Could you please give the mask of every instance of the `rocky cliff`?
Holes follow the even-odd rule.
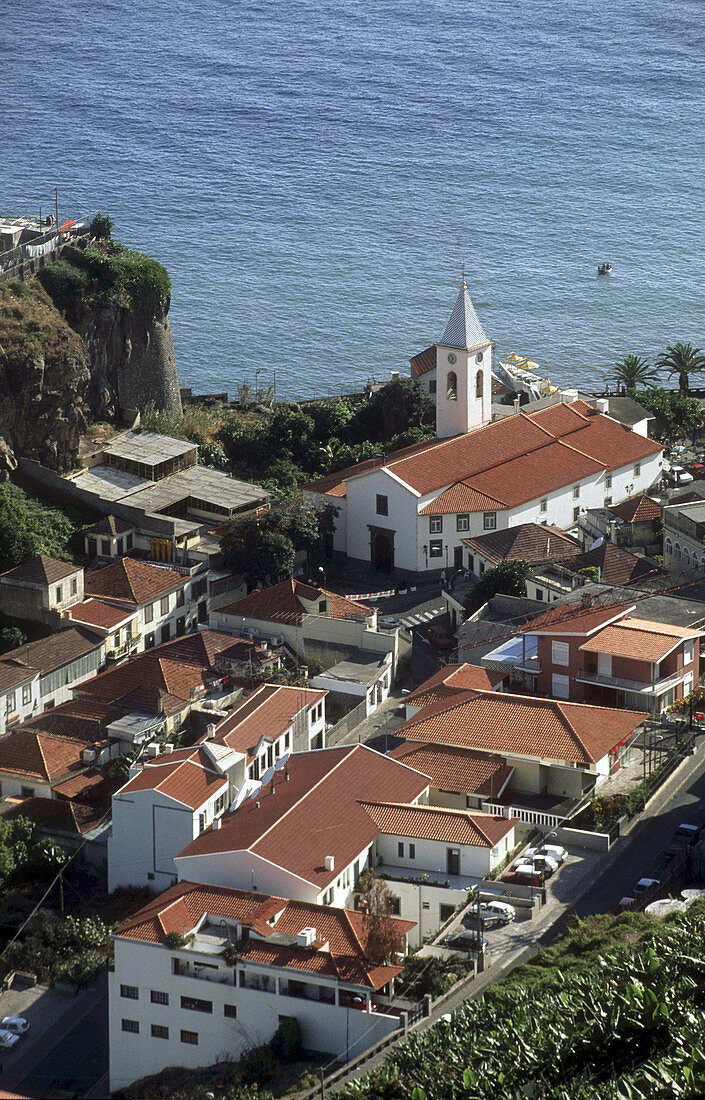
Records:
[[[89,242],[86,248],[65,247],[59,259],[26,283],[0,282],[0,476],[13,466],[13,451],[55,469],[66,470],[76,465],[80,434],[91,419],[115,419],[122,408],[139,409],[152,402],[158,409],[181,411],[179,385],[168,314],[170,295],[169,277],[163,267],[147,257],[109,242]]]

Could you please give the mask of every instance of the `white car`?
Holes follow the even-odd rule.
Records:
[[[29,1023],[24,1017],[19,1017],[5,1016],[0,1022],[0,1028],[12,1032],[17,1035],[24,1034],[29,1028]]]
[[[547,855],[542,855],[525,853],[514,862],[513,870],[518,871],[519,866],[531,866],[535,872],[542,873],[551,876],[558,868],[558,862]]]
[[[524,853],[525,857],[531,858],[537,855],[547,855],[561,865],[566,860],[568,856],[567,850],[561,846],[548,844],[528,849]]]
[[[491,901],[480,904],[480,914],[483,919],[496,918],[503,923],[510,923],[516,919],[516,912],[514,908],[511,904],[500,901]]]
[[[19,1039],[19,1035],[12,1031],[3,1029],[0,1029],[0,1049],[10,1049],[15,1046]]]

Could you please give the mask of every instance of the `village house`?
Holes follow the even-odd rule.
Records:
[[[26,799],[36,797],[53,798],[53,786],[87,769],[83,757],[84,744],[79,741],[22,728],[14,731],[6,737],[0,739],[0,796]]]
[[[212,613],[210,617],[210,627],[268,640],[272,645],[285,645],[302,660],[314,658],[328,667],[343,659],[355,658],[359,652],[384,658],[391,653],[393,674],[399,655],[398,630],[383,630],[379,628],[377,611],[342,595],[290,578],[263,590],[255,590],[247,596]]]
[[[3,654],[0,658],[0,735],[29,718],[70,699],[73,688],[93,677],[105,663],[105,639],[100,633],[80,625],[67,628]]]
[[[634,549],[646,554],[659,553],[661,548],[661,504],[645,493],[640,493],[614,505],[611,499],[606,499],[603,507],[588,508],[579,518],[577,535],[586,551],[591,549],[597,539],[608,541],[622,548]]]
[[[129,781],[114,794],[112,802],[113,825],[109,848],[109,887],[147,885],[163,890],[176,876],[174,857],[230,808],[237,805],[260,787],[260,779],[285,765],[291,754],[325,745],[325,692],[265,683],[216,723],[209,724],[206,734],[191,748],[174,750],[174,745],[150,746],[146,757],[131,768]]]
[[[128,920],[114,933],[114,967],[109,975],[110,1091],[126,1087],[136,1079],[161,1072],[166,1066],[179,1065],[190,1069],[214,1064],[224,1056],[235,1061],[250,1048],[269,1041],[282,1021],[296,1019],[304,1047],[324,1051],[344,1062],[404,1025],[402,1010],[394,1001],[394,980],[401,971],[400,961],[386,965],[371,957],[370,925],[361,913],[272,896],[265,893],[182,882],[160,895]],[[397,933],[400,960],[413,922],[390,918]],[[184,938],[179,947],[170,943],[169,934]]]
[[[65,611],[83,599],[83,568],[42,554],[0,575],[0,604],[5,615],[20,619],[42,622],[56,629]]]
[[[529,522],[552,524],[564,530],[576,525],[585,509],[603,506],[606,499],[618,501],[659,481],[662,468],[662,447],[605,414],[605,402],[594,408],[576,396],[527,414],[520,412],[491,424],[492,342],[486,337],[464,283],[436,352],[443,378],[436,391],[436,438],[342,470],[309,484],[304,492],[314,502],[337,505],[334,551],[385,572],[412,576],[467,566],[464,539]]]
[[[539,602],[556,602],[571,591],[582,588],[592,579],[597,583],[617,587],[661,587],[667,575],[655,560],[635,555],[611,542],[598,539],[598,545],[568,560],[557,561],[535,569],[526,578],[526,596]]]
[[[658,714],[691,692],[699,680],[699,642],[702,632],[697,629],[630,617],[635,606],[613,605],[602,608],[557,608],[527,625],[520,633],[506,641],[482,659],[487,668],[511,670],[516,682],[525,688],[540,695],[606,706],[626,706]]]
[[[554,827],[561,822],[628,758],[629,749],[647,714],[486,690],[470,689],[440,698],[432,697],[395,732],[406,745],[394,749],[393,756],[411,765],[422,760],[422,745],[428,746],[431,755],[424,762],[436,793],[434,800],[450,806],[472,805],[478,797],[484,813],[512,816],[535,825]],[[467,760],[454,777],[454,764],[447,754],[449,748],[467,753]],[[414,702],[424,701],[421,694]]]
[[[695,576],[705,571],[705,501],[680,501],[665,506],[663,510],[663,560],[665,568],[678,572],[689,573]]]

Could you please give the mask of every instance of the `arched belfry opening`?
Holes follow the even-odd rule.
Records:
[[[446,395],[449,400],[457,400],[458,396],[458,388],[457,375],[455,371],[450,371],[447,376],[447,390]]]

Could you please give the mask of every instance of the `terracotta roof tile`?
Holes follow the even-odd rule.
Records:
[[[69,611],[69,616],[72,620],[77,621],[93,626],[110,630],[128,621],[134,615],[134,611],[115,606],[102,600],[91,597],[80,603],[72,605]]]
[[[11,669],[6,666],[17,667],[26,666],[29,670],[36,669],[41,675],[62,667],[104,645],[104,638],[100,633],[80,624],[57,631],[43,638],[25,644],[3,655],[0,659],[0,668],[9,674]],[[0,671],[0,684],[3,675]]]
[[[459,844],[492,848],[514,827],[518,819],[498,817],[483,813],[427,806],[415,806],[385,802],[360,802],[381,833]]]
[[[405,741],[390,752],[390,756],[428,776],[434,787],[455,792],[488,796],[498,796],[512,774],[513,768],[500,756],[452,746],[436,745],[414,741]]]
[[[216,740],[237,751],[251,755],[251,751],[263,736],[275,742],[291,727],[298,712],[304,708],[313,706],[326,696],[327,691],[269,684],[264,684],[254,691],[223,719],[216,725]]]
[[[133,658],[124,664],[115,667],[78,686],[75,690],[80,694],[111,701],[115,701],[135,692],[145,689],[155,689],[160,690],[183,702],[193,698],[192,694],[204,691],[209,671],[200,666],[187,664],[161,656],[158,650],[153,650]]]
[[[254,929],[266,939],[241,941],[242,957],[245,961],[256,962],[307,972],[332,974],[367,988],[379,989],[400,971],[400,967],[373,967],[366,959],[367,921],[361,913],[262,894],[253,896],[251,892],[182,881],[149,902],[116,931],[116,935],[162,944],[168,931],[192,930],[204,914],[233,921]],[[294,944],[268,942],[269,936],[294,937],[306,927],[314,927],[318,934],[314,948],[304,949]],[[400,940],[414,927],[414,922],[393,917]]]
[[[185,583],[185,578],[175,570],[129,558],[123,558],[113,563],[87,573],[84,582],[85,593],[137,607],[174,590]]]
[[[83,767],[82,758],[83,745],[79,742],[36,731],[20,728],[0,739],[0,771],[31,777],[46,783],[52,783]]]
[[[34,797],[23,801],[2,815],[4,820],[20,817],[27,818],[39,828],[48,833],[64,833],[82,835],[99,825],[105,817],[105,811],[96,807],[70,801],[41,797]]]
[[[631,735],[644,721],[646,714],[641,712],[611,709],[549,699],[492,692],[470,691],[452,700],[427,707],[409,720],[396,731],[398,736],[415,740],[494,752],[504,755],[538,757],[587,763],[596,762]]]
[[[610,505],[609,511],[617,515],[628,523],[639,523],[657,519],[661,516],[661,506],[657,501],[645,494],[641,494],[615,505]]]
[[[0,575],[0,580],[12,582],[18,581],[39,584],[45,586],[58,582],[81,571],[81,566],[41,554]]]
[[[505,677],[505,673],[489,670],[481,666],[466,663],[462,664],[449,664],[440,669],[404,699],[405,705],[425,706],[432,702],[451,697],[469,689],[493,690]]]
[[[466,482],[459,482],[452,486],[419,512],[420,515],[450,514],[494,510],[500,510],[506,507],[505,501],[497,499],[479,491]]]
[[[506,560],[522,560],[533,563],[561,560],[575,557],[580,554],[580,544],[557,527],[532,523],[527,523],[514,527],[494,531],[478,536],[461,540],[463,544],[489,561],[497,563]]]
[[[258,807],[250,798],[235,811],[222,817],[221,829],[205,831],[177,857],[177,866],[188,876],[189,857],[207,853],[248,849],[312,883],[320,890],[325,889],[377,834],[369,816],[360,807],[359,800],[388,797],[410,803],[428,787],[428,778],[364,746],[359,745],[294,754],[287,765],[289,779],[275,782],[275,794],[270,787],[263,788]],[[336,870],[325,870],[325,856],[335,855]]]
[[[533,413],[513,415],[463,434],[446,439],[429,441],[388,455],[383,462],[372,460],[339,471],[308,485],[310,491],[330,494],[343,491],[348,480],[384,466],[423,496],[461,481],[477,491],[511,506],[539,496],[553,488],[560,488],[601,469],[615,469],[660,452],[662,446],[647,438],[636,434],[615,421],[598,413],[581,400],[568,404],[551,406]]]
[[[268,588],[254,591],[245,597],[219,609],[219,614],[239,616],[266,621],[300,624],[307,614],[318,614],[318,602],[325,599],[330,609],[330,618],[360,618],[370,614],[370,608],[336,593],[308,585],[290,578]]]
[[[55,799],[63,799],[85,804],[94,804],[98,805],[109,804],[110,796],[115,788],[115,784],[110,782],[98,768],[91,768],[51,786]]]
[[[86,534],[105,535],[111,537],[115,537],[135,529],[135,525],[126,521],[119,517],[112,515],[108,515],[103,517],[93,525],[86,529]]]
[[[614,586],[629,586],[650,577],[654,579],[665,575],[657,564],[642,557],[638,557],[608,541],[597,547],[576,556],[567,563],[570,570],[576,572],[584,568],[591,567],[600,568],[600,582]]]
[[[652,662],[661,660],[676,646],[682,641],[703,636],[700,631],[644,620],[628,620],[608,626],[579,647],[582,651],[607,654]]]
[[[437,368],[437,350],[436,345],[432,345],[421,352],[410,358],[411,371],[414,378],[417,378]]]
[[[216,771],[212,762],[202,749],[195,748],[174,760],[174,754],[161,756],[145,762],[145,766],[118,791],[116,797],[133,794],[138,791],[155,790],[195,810],[222,789],[228,790],[228,776]]]
[[[560,604],[540,613],[522,626],[517,633],[589,635],[609,622],[623,617],[633,609],[633,605],[616,604],[606,607],[595,608],[590,606]]]

